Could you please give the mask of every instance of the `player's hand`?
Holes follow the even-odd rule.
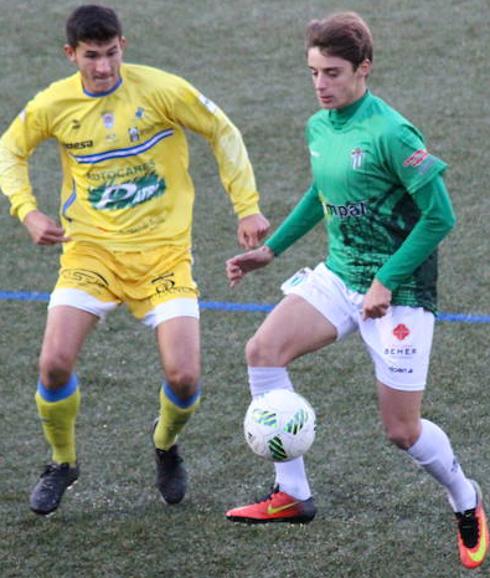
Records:
[[[246,273],[267,266],[274,258],[274,254],[266,245],[259,248],[236,256],[230,259],[226,263],[226,272],[230,287],[236,286]]]
[[[243,248],[248,249],[252,249],[258,246],[268,233],[270,226],[269,221],[260,213],[241,218],[238,225],[237,237],[239,245]]]
[[[391,304],[392,292],[379,282],[378,280],[374,279],[369,289],[364,298],[362,312],[362,319],[365,320],[369,318],[380,318],[384,316]]]
[[[52,245],[69,241],[71,239],[65,235],[64,229],[57,224],[54,220],[39,210],[33,210],[27,214],[23,222],[24,225],[27,229],[34,243],[40,245]]]

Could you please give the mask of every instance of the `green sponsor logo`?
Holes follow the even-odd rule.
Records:
[[[165,181],[153,172],[131,182],[113,184],[104,184],[100,187],[89,189],[89,201],[94,208],[98,210],[111,210],[122,209],[135,206],[160,196],[164,194],[166,187]]]

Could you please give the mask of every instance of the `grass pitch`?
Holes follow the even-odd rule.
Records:
[[[43,302],[1,301],[0,348],[0,576],[5,577],[102,577],[252,578],[257,577],[444,578],[468,575],[458,565],[453,521],[444,496],[436,484],[384,441],[377,414],[372,369],[357,337],[292,364],[291,373],[299,391],[315,405],[319,433],[306,461],[320,514],[310,526],[242,527],[225,521],[224,510],[265,493],[272,478],[270,466],[254,458],[242,440],[241,421],[249,400],[242,348],[265,314],[212,311],[202,313],[204,397],[202,407],[181,439],[190,474],[190,494],[179,507],[163,508],[153,487],[153,461],[149,429],[158,408],[159,366],[153,336],[121,309],[90,337],[79,363],[83,403],[77,431],[82,475],[53,518],[39,519],[28,510],[28,495],[48,454],[40,432],[33,399],[45,311]],[[202,1],[115,0],[112,4],[120,12],[129,42],[125,60],[155,65],[180,74],[221,105],[242,131],[256,170],[263,210],[276,227],[308,185],[309,173],[302,128],[316,106],[302,52],[305,22],[330,10],[349,8],[360,11],[370,23],[376,39],[375,66],[369,87],[420,126],[433,150],[451,165],[446,179],[459,219],[458,227],[444,243],[441,252],[440,306],[443,311],[488,314],[488,249],[490,204],[486,181],[490,96],[486,74],[489,13],[487,0],[415,0],[331,2],[282,0]],[[478,480],[490,497],[488,395],[488,331],[485,325],[437,323],[425,414],[447,430],[467,472]],[[205,144],[191,137],[192,170],[197,190],[194,237],[195,272],[204,300],[273,303],[279,299],[279,283],[302,265],[315,265],[324,255],[323,234],[319,227],[268,268],[230,292],[224,276],[224,260],[236,252],[235,221],[217,177],[215,163]],[[49,82],[72,72],[62,53],[64,19],[74,4],[66,1],[26,0],[10,4],[1,0],[0,53],[2,64],[0,118],[2,132],[29,97]],[[8,202],[0,198],[0,291],[50,291],[57,275],[57,249],[33,248],[23,228],[8,215]],[[59,180],[56,148],[47,143],[33,156],[33,179],[43,210],[56,214]]]

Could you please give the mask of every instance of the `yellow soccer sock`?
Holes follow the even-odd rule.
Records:
[[[178,435],[199,406],[200,400],[200,389],[192,396],[185,400],[180,399],[173,391],[168,384],[164,384],[160,390],[160,414],[158,423],[154,431],[153,438],[155,447],[162,450],[167,450],[175,444]]]
[[[75,432],[75,423],[80,404],[80,393],[77,377],[73,374],[67,384],[60,389],[54,390],[48,389],[39,381],[35,398],[45,438],[52,449],[52,460],[57,463],[68,463],[73,467],[76,463]]]

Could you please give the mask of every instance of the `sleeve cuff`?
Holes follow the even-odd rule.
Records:
[[[32,202],[28,202],[23,204],[19,207],[11,210],[11,214],[18,217],[21,222],[23,222],[28,213],[33,212],[31,211],[37,210],[37,207],[36,203]]]
[[[240,210],[236,213],[239,219],[250,216],[252,215],[261,213],[258,203],[256,203],[252,205],[247,207]]]

